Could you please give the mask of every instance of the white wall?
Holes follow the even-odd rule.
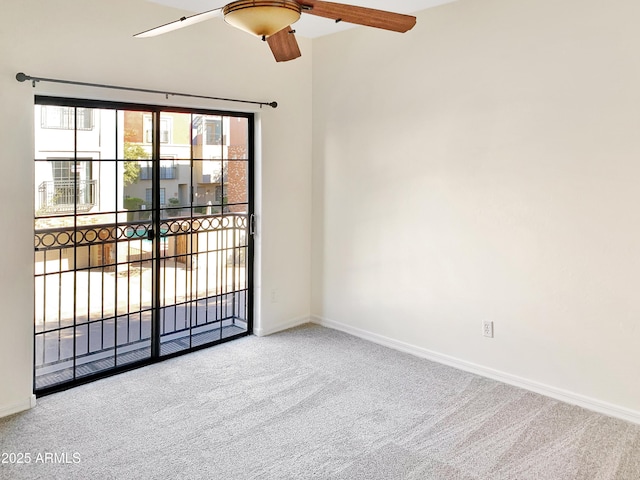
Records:
[[[314,40],[314,157],[312,313],[327,324],[471,366],[579,399],[640,417],[640,214],[640,56],[639,1],[603,2],[599,0],[463,0],[419,13],[416,29],[402,36],[361,28]],[[481,321],[495,321],[495,339],[481,337]]]
[[[0,6],[0,100],[4,114],[0,119],[0,159],[5,180],[0,196],[6,228],[0,244],[0,415],[28,407],[31,393],[33,294],[32,282],[33,94],[43,93],[139,102],[244,109],[238,105],[41,84],[35,89],[15,81],[15,73],[263,100],[278,100],[280,108],[258,110],[262,149],[259,153],[258,212],[260,216],[257,332],[266,333],[308,315],[310,274],[313,314],[333,325],[449,357],[473,365],[632,412],[640,412],[639,344],[640,336],[640,218],[634,210],[640,199],[636,184],[640,171],[640,81],[638,2],[583,0],[464,0],[420,13],[417,28],[404,36],[362,28],[315,40],[311,42],[300,39],[303,59],[276,65],[265,45],[215,20],[155,39],[136,40],[130,34],[176,18],[178,12],[139,0],[3,0]],[[495,321],[495,339],[480,336],[481,320]],[[309,221],[312,132],[313,136],[313,216]]]
[[[0,193],[4,225],[0,251],[0,264],[4,273],[0,277],[0,416],[29,406],[32,387],[33,257],[33,94],[51,94],[146,103],[258,111],[262,144],[258,168],[259,255],[256,332],[274,330],[283,322],[308,316],[310,287],[309,231],[311,156],[311,43],[300,38],[303,59],[278,65],[264,43],[228,26],[220,18],[154,39],[134,39],[131,34],[178,18],[182,12],[138,0],[61,0],[54,2],[31,0],[3,0],[0,6],[0,103],[3,113],[0,117],[0,160],[4,181]],[[254,109],[237,104],[197,101],[161,96],[41,84],[34,89],[27,83],[17,83],[14,75],[20,71],[35,76],[175,91],[217,96],[279,102],[279,108]],[[273,303],[270,293],[274,288],[279,295]]]

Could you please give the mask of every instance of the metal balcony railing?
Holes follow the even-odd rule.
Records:
[[[177,166],[173,165],[174,166],[163,166],[159,167],[160,179],[177,179]],[[152,167],[141,167],[140,174],[140,180],[151,180],[153,173]]]
[[[39,202],[38,210],[44,214],[76,212],[86,212],[96,205],[97,195],[96,196],[97,180],[58,180],[54,181],[44,181],[38,186]]]

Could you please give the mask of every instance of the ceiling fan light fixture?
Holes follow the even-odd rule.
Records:
[[[268,37],[278,32],[299,20],[301,13],[301,7],[296,1],[290,0],[241,0],[230,3],[223,8],[224,21],[235,27],[257,36],[262,37]]]

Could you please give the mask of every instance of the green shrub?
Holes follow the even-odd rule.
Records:
[[[132,221],[137,220],[139,216],[135,210],[140,210],[142,205],[145,203],[143,199],[135,197],[126,197],[123,202],[125,210],[131,210],[127,214],[127,221]]]

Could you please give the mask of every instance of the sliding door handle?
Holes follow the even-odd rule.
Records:
[[[251,236],[255,236],[256,232],[256,227],[255,218],[256,220],[255,214],[251,214],[249,218],[249,233]]]

